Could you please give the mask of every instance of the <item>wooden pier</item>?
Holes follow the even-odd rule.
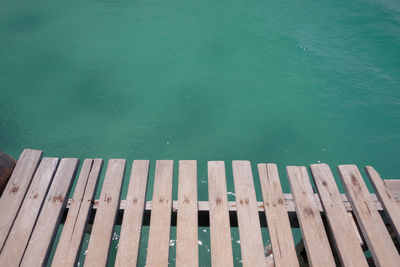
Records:
[[[370,250],[375,266],[400,266],[399,251],[395,244],[400,241],[400,180],[383,180],[372,166],[364,168],[375,192],[370,194],[357,165],[341,165],[336,168],[346,193],[341,195],[331,170],[327,164],[314,164],[308,169],[302,166],[290,166],[286,168],[292,194],[283,194],[276,164],[257,164],[263,200],[257,202],[251,165],[249,161],[232,161],[232,167],[236,201],[227,201],[226,169],[223,161],[208,161],[208,191],[209,201],[197,201],[197,162],[193,160],[179,161],[178,176],[178,200],[172,199],[173,171],[173,160],[156,160],[152,201],[145,201],[150,162],[146,160],[133,160],[131,174],[125,175],[126,159],[112,159],[108,161],[99,199],[94,198],[103,163],[102,159],[85,159],[77,176],[79,160],[75,158],[62,159],[42,157],[42,151],[25,149],[20,156],[0,200],[0,266],[43,266],[48,264],[50,251],[60,222],[65,223],[50,265],[55,266],[75,266],[81,249],[84,235],[89,222],[93,224],[84,266],[106,266],[115,222],[122,217],[120,238],[114,266],[137,266],[142,225],[149,225],[146,266],[168,266],[171,224],[177,227],[176,266],[199,266],[198,239],[198,226],[210,226],[211,266],[233,266],[231,227],[239,227],[242,266],[300,266],[299,253],[295,246],[292,233],[292,227],[300,227],[306,253],[306,260],[310,266],[369,266],[363,250]],[[266,256],[261,231],[261,227],[268,227],[273,254]],[[126,200],[120,200],[124,176],[129,182]],[[72,199],[67,199],[74,180],[76,184]],[[316,184],[314,190],[311,180]]]

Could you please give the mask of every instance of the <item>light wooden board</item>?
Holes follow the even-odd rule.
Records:
[[[66,205],[67,195],[72,184],[75,173],[79,160],[76,158],[65,158],[60,161],[57,171],[52,182],[44,203],[40,212],[38,219],[27,246],[20,267],[41,266],[45,264],[51,248],[51,244],[57,229],[59,221]]]
[[[108,258],[109,249],[116,216],[117,211],[120,199],[121,188],[124,175],[126,160],[122,159],[110,159],[107,168],[101,192],[99,207],[96,213],[90,238],[87,253],[85,260],[85,266],[88,267],[92,266],[95,267],[106,266]]]
[[[368,190],[356,165],[338,165],[338,171],[343,184],[347,193],[355,215],[367,244],[377,266],[399,266],[400,257],[382,220],[377,210],[373,204]]]
[[[295,249],[290,223],[287,211],[276,164],[258,164],[259,177],[264,201],[265,212],[268,225],[268,229],[272,247],[274,263],[276,267],[299,266],[299,264]]]
[[[20,207],[30,184],[35,171],[42,155],[42,151],[37,150],[25,149],[21,154],[19,158],[7,185],[0,199],[0,252],[3,247],[10,230],[17,215]]]
[[[211,260],[212,266],[217,267],[233,266],[233,255],[232,250],[230,226],[227,193],[225,167],[225,163],[222,161],[210,161],[208,164],[208,184],[209,206],[210,228],[211,256]]]
[[[301,230],[310,266],[336,266],[324,227],[319,210],[316,204],[313,191],[306,168],[302,166],[287,166],[287,172],[292,193],[295,200],[295,207]]]
[[[284,197],[286,208],[289,213],[295,212],[294,201],[292,194],[284,193],[283,195]],[[198,211],[209,211],[209,201],[198,201]],[[350,212],[353,210],[345,194],[341,194],[340,196],[347,211]],[[383,211],[383,209],[375,194],[371,194],[371,198],[375,206],[378,211]],[[235,201],[228,201],[228,207],[229,211],[235,211],[237,210]],[[323,212],[322,206],[320,202],[318,194],[314,194],[315,201],[320,212]],[[259,213],[265,211],[263,202],[257,201],[257,206]],[[146,201],[145,206],[145,211],[151,211],[152,207],[152,200]],[[124,211],[128,204],[126,200],[121,200],[119,209]],[[175,213],[178,209],[178,201],[173,201],[172,205],[172,209]],[[99,199],[94,200],[93,209],[97,209],[99,204]],[[70,206],[72,199],[68,199],[67,208]]]
[[[136,266],[137,262],[140,242],[141,230],[143,217],[148,176],[149,164],[149,160],[136,160],[133,162],[127,196],[127,206],[124,212],[119,243],[118,248],[115,265],[117,267]]]
[[[52,263],[52,266],[66,266],[74,266],[78,257],[84,232],[88,219],[96,186],[103,162],[101,159],[85,159],[83,163],[79,177],[77,182],[72,200],[62,232],[58,244]]]
[[[198,220],[197,197],[197,162],[194,160],[181,160],[179,163],[178,192],[178,208],[177,219],[176,266],[186,267],[191,266],[195,267],[199,265],[198,252]]]
[[[9,266],[7,267],[19,266],[22,257],[37,219],[40,210],[50,184],[58,164],[58,158],[43,158],[35,174],[30,187],[16,219],[6,242],[0,255],[0,266]]]
[[[254,187],[253,179],[250,162],[248,161],[233,161],[232,165],[236,198],[237,208],[237,214],[241,247],[243,266],[266,266],[265,256],[263,243],[257,206],[257,202]]]
[[[368,266],[367,262],[361,247],[354,228],[349,216],[343,204],[339,191],[332,173],[328,165],[326,164],[312,164],[310,167],[314,181],[317,187],[322,204],[333,236],[340,260],[343,266]]]
[[[390,179],[392,180],[385,179],[384,182],[385,186],[387,187],[389,191],[395,198],[398,203],[400,200],[400,179]]]
[[[153,204],[151,216],[146,263],[146,267],[153,267],[166,266],[168,265],[170,230],[171,217],[172,195],[173,169],[173,160],[157,160],[156,165],[153,192]]]
[[[358,229],[355,219],[352,213],[353,212],[347,212],[347,214],[351,222],[351,224],[355,233],[357,237],[357,239],[359,243],[361,246],[364,245],[363,238],[362,240],[361,234]]]
[[[392,227],[396,234],[398,240],[400,240],[400,204],[396,201],[394,197],[386,187],[383,181],[377,171],[371,166],[367,166],[365,169],[367,173],[376,194],[382,205],[384,209],[386,214],[390,220]]]

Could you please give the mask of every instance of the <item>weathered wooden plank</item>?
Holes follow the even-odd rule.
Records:
[[[66,204],[67,199],[66,197],[72,184],[75,173],[79,160],[76,158],[66,158],[62,159],[52,182],[44,203],[40,212],[38,219],[27,246],[20,267],[43,266],[46,262],[48,254],[50,251],[52,241],[57,230],[58,224]]]
[[[380,201],[387,215],[396,234],[397,239],[400,240],[400,204],[396,201],[394,197],[386,187],[383,181],[377,171],[371,166],[367,166],[365,169],[378,198]]]
[[[352,213],[353,212],[347,212],[347,214],[349,218],[354,231],[356,235],[358,241],[361,246],[364,245],[363,238],[362,240],[361,234],[358,229],[355,219]]]
[[[142,223],[148,177],[149,161],[147,160],[135,160],[133,163],[127,195],[127,206],[124,212],[119,243],[115,265],[116,267],[135,266],[137,265]]]
[[[173,160],[157,160],[156,165],[153,192],[153,204],[151,216],[146,263],[146,267],[161,266],[166,266],[168,265],[170,229],[171,216],[172,194],[173,170]]]
[[[368,266],[367,262],[349,216],[343,204],[339,191],[332,173],[328,165],[324,164],[314,164],[310,166],[311,172],[319,193],[320,198],[333,236],[340,260],[343,266]]]
[[[225,164],[223,161],[210,161],[208,164],[208,186],[209,202],[205,202],[209,205],[210,229],[211,255],[211,260],[212,266],[220,267],[233,266],[233,254],[232,249],[229,216],[226,181]]]
[[[390,179],[392,180],[385,179],[384,182],[385,186],[387,187],[389,191],[396,200],[398,203],[400,200],[400,179]]]
[[[85,266],[94,266],[92,267],[106,266],[111,239],[117,211],[120,199],[121,188],[124,175],[126,160],[122,159],[110,159],[107,168],[101,192],[99,207],[96,214],[89,243],[85,262]]]
[[[101,159],[85,159],[82,166],[81,170],[75,189],[71,204],[58,244],[52,263],[52,266],[62,267],[73,266],[75,265],[81,247],[81,243],[87,223],[96,187],[103,162]]]
[[[16,218],[13,226],[10,232],[6,242],[0,255],[0,266],[6,266],[10,267],[19,265],[37,219],[38,215],[57,166],[58,160],[57,158],[43,158],[35,174],[30,187],[26,195],[20,210]]]
[[[287,211],[290,213],[295,212],[294,201],[292,194],[284,193],[283,195]],[[198,201],[198,211],[209,211],[209,201]],[[341,194],[340,196],[347,211],[350,212],[353,210],[345,194]],[[375,194],[371,194],[372,201],[378,211],[383,211],[383,209]],[[314,194],[315,201],[320,212],[324,212],[322,206],[320,202],[318,194]],[[235,211],[237,210],[235,201],[228,201],[228,207],[229,211]],[[119,210],[124,210],[127,206],[127,200],[120,200]],[[257,206],[259,213],[265,211],[263,202],[257,201]],[[145,206],[145,211],[151,211],[152,207],[152,201],[146,201]],[[173,201],[172,205],[172,209],[175,213],[178,209],[178,201]],[[93,209],[97,209],[99,204],[99,200],[94,200]],[[69,208],[72,200],[70,198],[67,204],[67,208]]]
[[[313,191],[306,168],[302,166],[287,166],[287,172],[292,193],[295,200],[295,207],[301,230],[310,266],[336,266],[324,227],[319,210],[316,204]]]
[[[16,160],[12,158],[12,157],[1,151],[0,152],[0,196],[1,196],[6,185],[13,171],[16,164]]]
[[[179,163],[178,192],[178,202],[177,225],[177,236],[176,259],[176,266],[199,266],[198,249],[198,221],[197,198],[197,162],[194,160],[181,160]]]
[[[233,161],[232,165],[236,198],[237,208],[237,213],[239,229],[243,266],[266,266],[266,263],[264,249],[261,233],[260,223],[257,208],[257,202],[254,187],[253,179],[250,162],[248,161]]]
[[[400,257],[382,220],[377,210],[373,204],[368,190],[356,165],[340,165],[338,168],[339,175],[341,179],[358,222],[364,237],[377,266],[398,266],[400,261]]]
[[[37,150],[25,149],[21,154],[7,185],[0,199],[0,252],[4,245],[7,237],[20,208],[31,181],[42,155],[42,151]]]
[[[259,177],[264,201],[264,205],[270,239],[272,247],[274,263],[276,267],[299,266],[299,264],[295,249],[290,223],[286,207],[276,164],[258,164]]]

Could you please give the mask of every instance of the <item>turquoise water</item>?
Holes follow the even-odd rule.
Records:
[[[16,1],[5,0],[0,2],[0,149],[15,157],[26,147],[44,150],[46,156],[77,157],[128,158],[128,174],[130,161],[137,158],[148,159],[197,159],[199,163],[199,199],[207,199],[206,160],[248,159],[254,162],[275,162],[279,164],[284,191],[289,192],[284,165],[305,165],[324,161],[332,166],[343,163],[354,163],[360,166],[372,165],[386,178],[400,178],[399,163],[400,147],[400,4],[397,0],[311,1],[172,1]],[[234,192],[230,170],[228,170],[228,191]]]
[[[26,147],[43,149],[47,155],[108,158],[113,157],[158,159],[162,158],[210,160],[248,159],[254,162],[276,162],[280,164],[308,164],[319,161],[334,165],[340,163],[372,164],[386,177],[399,177],[400,133],[400,5],[398,1],[263,1],[167,1],[18,1],[2,1],[0,5],[0,117],[0,138],[2,150],[16,157]]]

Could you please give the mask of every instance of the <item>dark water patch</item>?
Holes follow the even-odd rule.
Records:
[[[108,116],[121,115],[129,111],[131,107],[135,105],[135,95],[130,89],[118,87],[114,85],[114,79],[112,71],[102,70],[89,70],[91,71],[86,71],[81,74],[69,100],[77,110],[88,112],[94,112]],[[85,116],[84,112],[82,115]]]
[[[39,7],[34,7],[32,6],[28,8],[15,8],[11,12],[3,13],[0,19],[0,28],[2,28],[7,32],[13,34],[17,34],[23,32],[28,32],[38,30],[40,29],[50,21],[50,17],[48,15],[43,9]]]

